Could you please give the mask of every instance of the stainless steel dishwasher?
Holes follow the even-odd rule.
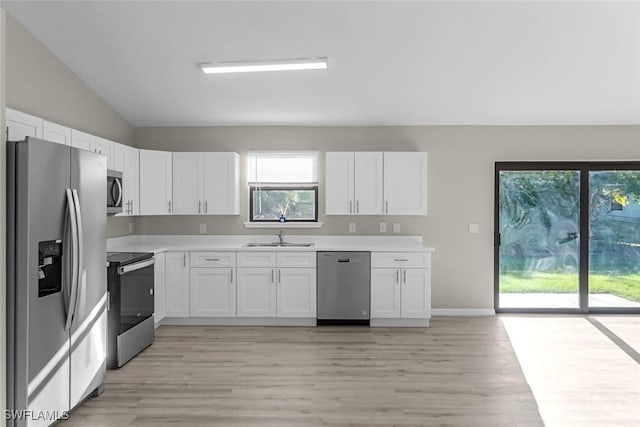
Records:
[[[369,325],[370,313],[370,252],[328,252],[318,251],[317,256],[317,325],[337,324]]]

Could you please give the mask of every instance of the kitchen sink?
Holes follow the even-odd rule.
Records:
[[[271,243],[249,243],[244,245],[244,247],[302,247],[304,248],[309,247],[313,247],[315,243],[297,243],[285,242],[281,243],[277,242]]]

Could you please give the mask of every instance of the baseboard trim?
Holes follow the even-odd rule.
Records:
[[[435,309],[435,308],[431,310],[433,316],[493,316],[496,314],[494,309],[482,309],[478,308],[472,309],[459,309],[455,308]]]
[[[372,318],[370,326],[373,327],[429,327],[430,319],[426,318],[404,318],[400,319],[396,318]]]
[[[177,318],[166,317],[161,321],[161,325],[183,325],[206,326],[316,326],[316,318],[273,318],[251,317],[245,317],[241,318],[235,317],[214,317],[210,318],[206,317],[199,317]]]

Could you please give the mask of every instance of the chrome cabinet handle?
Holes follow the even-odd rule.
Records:
[[[397,262],[408,262],[408,259],[396,258],[394,258],[394,261]]]
[[[406,283],[406,270],[403,270],[403,283],[407,284]]]
[[[386,212],[384,212],[388,214],[388,201],[385,201],[385,204]]]
[[[360,201],[356,200],[356,213],[359,213],[359,202]]]
[[[349,203],[349,212],[350,214],[354,213],[352,211],[353,201],[350,200]]]
[[[186,259],[187,257],[185,252],[183,255],[183,266],[186,267]]]
[[[231,269],[230,270],[230,283],[233,283],[234,277],[233,271],[235,270]]]
[[[209,201],[205,200],[204,205],[204,212],[207,213],[208,213],[208,202]]]
[[[396,270],[396,279],[395,283],[399,283],[399,270]]]
[[[207,258],[204,260],[209,261],[220,261],[220,259],[218,258]]]
[[[201,213],[201,206],[202,202],[200,201],[198,201],[198,213]]]
[[[281,283],[281,270],[278,270],[278,283]]]
[[[272,268],[271,273],[271,283],[275,282],[274,281],[274,271]]]
[[[171,213],[172,203],[171,201],[168,201],[168,212]]]

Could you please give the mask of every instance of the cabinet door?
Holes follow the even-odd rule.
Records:
[[[400,269],[372,269],[371,278],[371,318],[400,318],[401,314],[401,300]]]
[[[165,315],[168,317],[189,317],[189,278],[188,253],[184,252],[167,252],[165,256]]]
[[[165,316],[165,253],[160,253],[155,255],[154,274],[154,316],[155,324],[158,325]]]
[[[173,154],[173,214],[198,214],[203,212],[203,153],[196,153],[178,152]]]
[[[427,153],[421,152],[384,152],[384,183],[385,213],[392,215],[427,215]]]
[[[192,268],[190,278],[190,315],[193,317],[235,317],[236,313],[236,289],[234,277],[235,269],[229,268]]]
[[[215,214],[236,215],[240,213],[239,202],[239,155],[236,153],[206,153],[203,158],[204,164],[203,170],[204,178],[203,186],[204,196],[204,204],[202,212],[205,214]]]
[[[277,272],[277,317],[301,317],[306,318],[311,317],[316,318],[316,268],[280,268]]]
[[[383,154],[380,152],[356,152],[354,162],[354,190],[355,204],[354,211],[356,214],[379,215],[383,213]]]
[[[23,140],[28,136],[39,138],[43,138],[43,120],[40,118],[8,108],[5,109],[6,117],[6,125],[8,129],[8,140],[15,141]]]
[[[117,143],[114,143],[114,169],[122,172],[123,198],[123,212],[117,216],[139,215],[139,151],[132,147]]]
[[[405,269],[401,271],[402,277],[401,279],[402,285],[401,317],[406,318],[426,318],[430,317],[431,296],[430,275],[430,270],[424,269]]]
[[[69,146],[71,145],[71,128],[59,125],[55,123],[49,122],[45,120],[43,123],[43,134],[42,138],[46,140]]]
[[[99,154],[101,154],[107,157],[107,169],[114,169],[114,156],[115,142],[96,136],[93,140],[93,151]]]
[[[171,213],[172,178],[172,153],[168,152],[151,150],[139,150],[140,162],[140,169],[139,173],[140,179],[140,215],[167,215]]]
[[[83,149],[89,151],[93,151],[94,136],[92,135],[75,129],[71,129],[71,146],[77,148]]]
[[[325,159],[325,209],[327,215],[346,215],[354,213],[354,153],[352,152],[327,152]]]
[[[276,297],[275,268],[237,268],[237,317],[276,317]]]

